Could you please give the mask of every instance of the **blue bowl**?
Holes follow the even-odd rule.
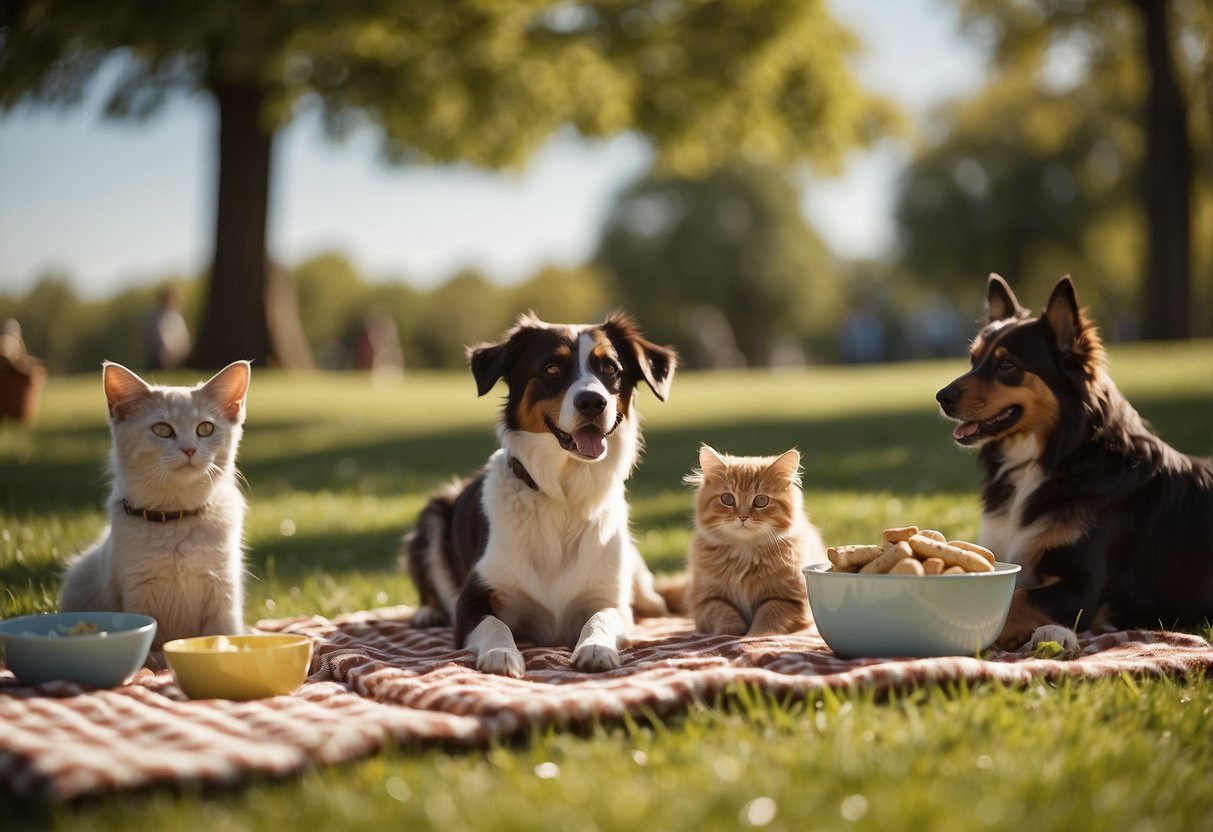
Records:
[[[973,656],[989,647],[1000,634],[1009,610],[1020,565],[996,562],[993,572],[925,576],[831,572],[829,564],[812,564],[803,570],[811,608],[819,634],[836,654],[848,658],[873,657],[924,657],[958,655]]]
[[[71,612],[22,616],[0,621],[0,653],[6,665],[23,685],[36,685],[53,681],[67,681],[98,688],[114,687],[123,684],[141,668],[146,661],[157,627],[156,619],[143,614],[108,612]],[[91,633],[68,635],[73,627],[97,630]]]

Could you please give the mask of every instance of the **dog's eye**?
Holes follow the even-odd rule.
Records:
[[[171,438],[176,435],[174,430],[169,424],[162,422],[152,424],[151,428],[152,432],[157,436],[161,438]]]
[[[756,496],[753,502],[754,507],[759,508],[766,507],[770,501],[768,495],[761,495]]]
[[[612,363],[608,362],[604,362],[601,369],[602,375],[609,377],[615,376],[618,372],[618,367]]]
[[[1005,359],[1000,360],[997,366],[998,371],[1004,373],[1009,373],[1013,372],[1017,369],[1016,365],[1013,361],[1003,358]]]
[[[556,377],[560,375],[562,369],[557,364],[553,363],[547,365],[544,369],[544,373],[549,377]]]
[[[725,493],[721,495],[720,499],[723,504],[730,507],[734,506],[736,502],[734,495],[730,493]]]
[[[215,427],[213,423],[208,421],[205,421],[198,424],[196,432],[199,437],[206,437],[211,436],[214,432]]]

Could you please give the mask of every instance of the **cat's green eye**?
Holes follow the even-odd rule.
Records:
[[[171,438],[175,436],[175,432],[169,424],[162,422],[152,424],[151,428],[152,432],[157,436],[161,438]]]
[[[769,504],[770,500],[768,496],[759,494],[761,495],[756,496],[753,502],[754,507],[759,508],[765,507]]]
[[[736,501],[734,495],[730,493],[725,493],[721,495],[720,499],[723,504],[731,507],[735,505]]]
[[[196,432],[199,437],[207,437],[213,434],[215,427],[213,423],[206,420],[205,422],[199,423],[196,429]]]

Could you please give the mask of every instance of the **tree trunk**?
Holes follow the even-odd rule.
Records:
[[[1146,120],[1147,141],[1144,189],[1144,200],[1148,223],[1148,232],[1143,335],[1151,339],[1174,339],[1188,337],[1191,331],[1190,303],[1191,293],[1191,215],[1190,194],[1193,168],[1187,123],[1186,103],[1176,79],[1169,48],[1166,0],[1137,0],[1144,19],[1144,36],[1150,75]]]
[[[205,311],[190,366],[200,369],[214,369],[240,359],[249,359],[264,367],[273,357],[267,302],[267,266],[266,233],[272,134],[261,125],[262,94],[253,84],[212,80],[209,86],[216,102],[218,114],[218,177],[214,254]]]

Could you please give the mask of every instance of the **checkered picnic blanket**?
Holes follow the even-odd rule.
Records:
[[[477,673],[469,653],[455,648],[450,628],[418,629],[409,625],[412,609],[394,606],[335,618],[303,617],[259,622],[262,631],[308,634],[316,640],[308,681],[292,695],[247,702],[186,699],[167,672],[142,671],[128,684],[111,690],[89,690],[63,683],[21,688],[10,672],[0,669],[0,790],[64,800],[101,793],[180,783],[236,784],[253,776],[284,776],[312,767],[363,758],[390,743],[433,743],[470,747],[548,726],[561,728],[643,714],[668,715],[747,686],[777,697],[804,697],[824,688],[887,691],[955,682],[1023,685],[1034,679],[1089,678],[1126,673],[1146,677],[1213,669],[1213,646],[1198,636],[1164,632],[1127,631],[1082,639],[1083,655],[1067,663],[993,651],[984,658],[956,657],[909,660],[845,660],[835,657],[814,630],[780,637],[737,638],[696,633],[686,618],[640,620],[621,667],[610,673],[586,674],[572,669],[567,648],[522,647],[528,671],[522,680]]]

